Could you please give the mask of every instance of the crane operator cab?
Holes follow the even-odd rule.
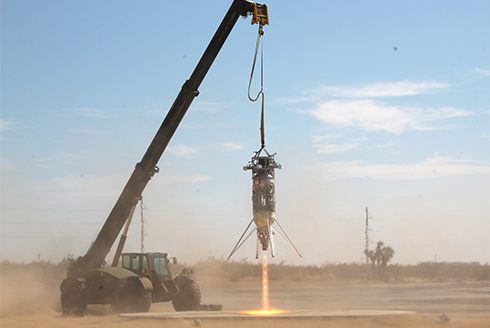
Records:
[[[170,269],[169,264],[171,259],[173,264],[177,264],[177,260],[174,256],[169,258],[167,253],[153,253],[122,253],[122,267],[134,273],[139,276],[147,277],[153,286],[153,291],[152,298],[153,302],[163,302],[172,301],[175,309],[178,311],[183,311],[196,310],[200,304],[200,290],[195,279],[193,270],[186,268],[177,277],[173,278]]]
[[[158,276],[164,279],[172,279],[170,270],[169,265],[169,259],[166,253],[122,253],[122,267],[133,272],[138,275],[149,276],[152,271]],[[173,256],[173,264],[177,264],[177,259]]]

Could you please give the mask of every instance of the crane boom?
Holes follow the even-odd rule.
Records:
[[[182,88],[143,157],[134,170],[98,235],[85,255],[79,258],[71,271],[74,276],[84,271],[100,267],[102,261],[106,257],[128,218],[132,209],[137,203],[148,182],[159,169],[156,165],[195,97],[199,94],[198,89],[204,78],[234,26],[240,16],[246,16],[253,14],[252,23],[258,23],[262,25],[268,24],[267,6],[257,4],[247,0],[234,0],[232,4],[189,79],[183,84]]]

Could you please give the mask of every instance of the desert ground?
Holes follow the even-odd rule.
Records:
[[[293,311],[394,310],[416,311],[415,315],[385,317],[366,317],[317,319],[313,318],[301,319],[230,319],[226,320],[204,319],[198,321],[186,319],[177,320],[124,318],[111,311],[110,306],[89,306],[84,317],[76,317],[62,316],[59,303],[58,281],[54,278],[48,283],[39,280],[35,272],[9,272],[1,276],[1,285],[0,321],[1,327],[39,327],[44,328],[71,327],[85,327],[120,328],[142,326],[149,328],[156,327],[251,327],[283,328],[308,327],[421,327],[438,327],[442,326],[459,327],[490,327],[490,282],[410,283],[380,283],[358,284],[330,283],[326,285],[312,284],[305,282],[296,283],[286,282],[270,282],[270,307]],[[219,284],[202,281],[201,286],[203,304],[222,304],[225,311],[241,311],[261,308],[262,304],[260,282],[254,281]],[[158,303],[152,305],[150,312],[174,312],[171,303]],[[450,323],[445,324],[438,318],[443,312],[451,318]]]

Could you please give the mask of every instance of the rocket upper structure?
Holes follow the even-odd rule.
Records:
[[[258,258],[260,251],[270,251],[272,256],[275,257],[274,242],[273,238],[276,234],[283,240],[302,257],[300,253],[277,220],[275,216],[275,169],[282,169],[282,165],[275,161],[275,154],[271,154],[262,146],[243,169],[252,171],[252,192],[253,218],[235,246],[228,258],[232,256],[255,231],[257,237],[256,244],[256,258]]]

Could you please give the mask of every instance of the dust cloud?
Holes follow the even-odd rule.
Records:
[[[444,310],[452,320],[448,326],[455,328],[477,328],[490,326],[490,281],[438,283],[347,283],[343,281],[331,281],[322,284],[305,280],[296,282],[286,279],[271,282],[269,286],[271,307],[295,311],[341,311],[362,309],[367,310],[402,310],[415,311],[419,314],[395,317],[370,317],[320,319],[308,318],[297,319],[263,318],[232,320],[201,319],[202,327],[249,328],[252,323],[256,328],[302,328],[306,325],[311,328],[330,327],[356,328],[407,327],[424,328],[441,327],[439,316]],[[27,264],[1,263],[1,284],[0,323],[1,327],[32,327],[51,328],[72,327],[131,328],[138,325],[150,328],[163,326],[184,328],[198,326],[194,320],[166,320],[145,318],[139,319],[124,318],[112,312],[109,305],[89,305],[84,317],[62,316],[59,301],[59,285],[65,276],[63,265],[33,263]],[[198,282],[201,287],[203,304],[223,304],[223,311],[235,311],[261,308],[262,303],[260,277],[262,268],[238,263],[228,268],[229,272],[225,272],[220,259],[209,260],[196,263],[198,271]],[[170,303],[157,303],[152,305],[150,312],[174,312]],[[251,271],[246,278],[237,280],[232,278],[247,268]],[[181,265],[172,266],[173,275],[177,275],[181,269]],[[258,279],[249,277],[255,275],[254,271],[258,271]]]
[[[45,269],[35,265],[26,265],[6,264],[2,263],[1,268],[1,273],[0,288],[1,292],[0,305],[0,313],[1,317],[33,315],[41,313],[49,313],[62,310],[59,304],[59,296],[58,287],[63,277],[59,272],[55,272],[52,276],[47,276]]]

